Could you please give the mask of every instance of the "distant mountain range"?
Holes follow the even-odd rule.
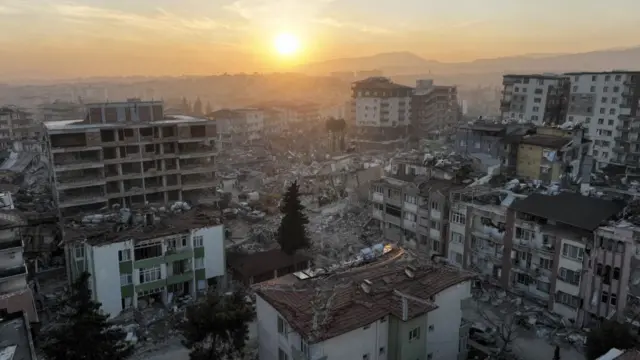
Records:
[[[640,46],[623,49],[614,49],[572,54],[536,54],[488,59],[481,59],[468,62],[448,63],[425,59],[411,52],[403,52],[383,53],[371,56],[350,58],[344,58],[306,64],[300,67],[299,71],[316,75],[326,75],[332,72],[367,70],[377,69],[383,71],[385,75],[433,74],[438,75],[471,74],[504,73],[533,73],[581,71],[628,70],[640,70]]]

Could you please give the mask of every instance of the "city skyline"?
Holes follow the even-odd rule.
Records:
[[[394,2],[367,3],[363,0],[234,0],[137,1],[111,0],[77,0],[71,3],[48,0],[0,0],[0,42],[7,56],[0,59],[2,76],[57,78],[84,76],[204,74],[226,72],[285,71],[303,63],[338,58],[364,56],[378,53],[410,50],[427,59],[454,62],[528,54],[581,52],[638,45],[633,35],[640,32],[640,25],[634,17],[640,10],[640,3],[627,0],[612,0],[605,9],[591,1],[580,2],[569,0],[560,3],[544,0],[533,3],[516,3],[505,0],[489,0],[481,3],[471,0],[437,3],[413,0]],[[294,35],[300,41],[300,51],[294,56],[282,57],[272,48],[273,40],[282,33]],[[598,23],[594,18],[606,19]]]

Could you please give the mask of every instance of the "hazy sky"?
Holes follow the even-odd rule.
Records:
[[[640,45],[640,0],[610,0],[605,2],[592,0],[376,0],[75,0],[0,0],[0,75],[14,77],[58,77],[100,75],[169,75],[286,69],[296,63],[342,57],[351,57],[391,51],[411,51],[427,58],[444,61],[459,61],[531,53],[575,52]],[[298,36],[303,47],[302,55],[292,60],[280,59],[272,49],[272,39],[283,31]]]

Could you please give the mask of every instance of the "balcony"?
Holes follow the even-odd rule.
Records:
[[[192,280],[194,277],[194,272],[189,269],[187,270],[186,270],[181,273],[168,274],[167,279],[167,285],[178,284],[179,284]]]
[[[23,247],[22,240],[18,239],[15,239],[15,240],[0,242],[0,251],[8,251]]]
[[[4,269],[0,269],[0,282],[2,282],[7,281],[13,278],[18,277],[25,275],[26,275],[27,272],[26,265],[20,265],[20,266],[9,268]]]
[[[383,211],[378,209],[374,209],[372,212],[372,217],[375,219],[382,221],[384,220],[384,215]]]
[[[187,246],[186,247],[174,248],[168,248],[165,254],[165,261],[169,263],[170,262],[178,261],[193,258],[193,249]]]
[[[382,203],[384,202],[384,197],[382,193],[377,192],[373,192],[372,195],[372,200],[373,202]]]

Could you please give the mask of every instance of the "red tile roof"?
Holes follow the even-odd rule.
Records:
[[[430,300],[433,296],[450,287],[475,277],[475,275],[444,265],[427,265],[414,268],[412,279],[405,272],[407,263],[399,262],[381,267],[373,268],[366,272],[353,273],[348,271],[319,279],[304,280],[292,285],[278,285],[259,287],[256,291],[258,295],[276,309],[286,320],[294,330],[302,335],[310,343],[315,343],[332,338],[372,323],[389,314],[402,319],[402,300],[397,292],[427,301],[426,303],[408,299],[408,318],[411,319],[437,308]],[[361,285],[365,279],[372,282],[371,290],[366,294]]]

